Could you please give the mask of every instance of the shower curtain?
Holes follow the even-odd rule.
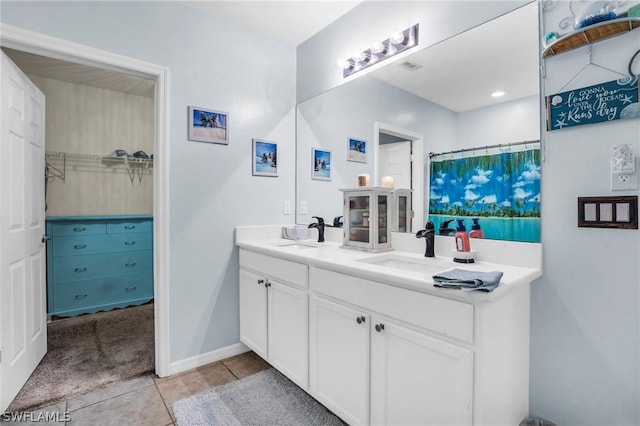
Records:
[[[450,235],[455,232],[460,220],[467,232],[471,232],[474,222],[479,225],[484,234],[484,238],[514,241],[540,242],[540,143],[536,142],[493,148],[480,148],[457,153],[446,153],[433,156],[430,161],[428,220],[432,220],[439,235]]]

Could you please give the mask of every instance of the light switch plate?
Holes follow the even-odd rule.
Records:
[[[307,213],[307,202],[305,201],[301,201],[300,204],[300,214],[302,215],[306,215]]]
[[[290,215],[291,213],[291,201],[289,200],[285,200],[283,203],[283,214],[286,215]]]

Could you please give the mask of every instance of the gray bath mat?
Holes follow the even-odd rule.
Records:
[[[346,425],[341,420],[276,370],[272,368],[243,379],[210,389],[174,403],[172,407],[178,426],[245,425]]]

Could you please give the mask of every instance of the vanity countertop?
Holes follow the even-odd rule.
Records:
[[[406,251],[395,250],[377,253],[341,247],[341,243],[334,241],[316,243],[313,239],[297,241],[272,237],[268,233],[250,236],[236,228],[236,245],[243,249],[259,253],[334,271],[399,287],[453,299],[474,303],[491,302],[503,297],[519,286],[528,285],[543,274],[539,267],[518,266],[481,261],[471,264],[454,263],[451,257],[439,256],[432,258],[425,258],[422,254]],[[452,269],[453,268],[482,272],[499,271],[503,273],[499,286],[493,292],[473,291],[465,291],[434,287],[432,276],[436,273]],[[392,267],[375,264],[374,256],[383,260],[411,262],[412,268]],[[425,270],[420,270],[420,264],[424,264]]]

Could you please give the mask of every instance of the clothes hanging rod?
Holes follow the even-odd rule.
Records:
[[[468,148],[439,153],[432,153],[434,152],[429,153],[429,159],[435,156],[453,154],[467,152],[471,151],[484,150],[492,148],[504,148],[521,145],[540,143],[540,140],[531,140],[529,141],[525,141],[515,142],[507,144],[499,144],[483,146],[471,148]]]

